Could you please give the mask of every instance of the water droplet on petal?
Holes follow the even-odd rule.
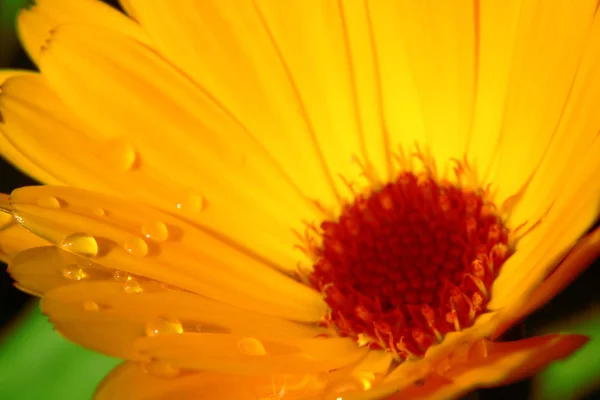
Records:
[[[124,245],[124,249],[130,254],[137,257],[142,257],[148,255],[148,246],[146,242],[142,239],[137,237],[132,239],[125,242]]]
[[[51,196],[46,196],[37,200],[37,204],[42,207],[54,209],[57,209],[61,207],[60,201],[55,197]]]
[[[250,338],[244,338],[238,341],[237,345],[240,352],[247,355],[258,356],[265,355],[266,351],[262,343],[258,339],[249,337]]]
[[[67,251],[78,254],[83,256],[87,256],[92,257],[98,255],[98,245],[96,240],[91,236],[87,234],[83,233],[76,233],[66,237],[60,244],[61,248]]]
[[[160,222],[154,222],[142,226],[142,232],[146,238],[154,240],[158,242],[164,242],[168,237],[169,232],[167,227],[164,223]]]
[[[183,327],[181,323],[178,319],[174,318],[168,318],[158,317],[149,321],[146,326],[146,332],[147,336],[153,336],[167,334],[180,334],[184,332]]]
[[[86,311],[98,311],[100,308],[98,304],[96,302],[92,301],[87,301],[85,302],[84,302],[83,306]]]
[[[367,371],[359,371],[354,374],[354,377],[360,381],[365,391],[371,389],[373,385],[373,383],[376,379],[376,375],[374,373]]]
[[[124,286],[124,290],[126,293],[133,294],[142,293],[143,289],[141,285],[138,281],[134,280],[131,280],[126,282]]]
[[[113,273],[113,277],[116,281],[123,282],[131,281],[133,279],[131,275],[128,272],[119,270],[115,270]]]
[[[144,372],[150,375],[166,378],[172,378],[177,377],[180,373],[180,369],[166,362],[158,360],[151,361],[142,363],[142,368]]]
[[[195,212],[193,213],[199,212],[205,209],[206,205],[205,199],[202,195],[195,193],[190,193],[176,206],[179,210],[187,212]]]
[[[98,207],[92,208],[91,213],[96,216],[101,217],[105,216],[105,210],[101,208]]]
[[[70,264],[68,265],[67,265],[62,268],[62,272],[63,276],[69,279],[74,280],[80,280],[85,278],[86,276],[85,272],[78,265],[74,264]]]
[[[118,170],[125,171],[135,168],[139,160],[139,156],[133,145],[127,142],[121,141],[116,141],[110,143],[107,147],[107,158],[111,166]]]

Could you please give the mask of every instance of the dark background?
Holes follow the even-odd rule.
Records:
[[[515,327],[505,335],[504,339],[518,339],[528,336],[547,325],[555,323],[593,305],[600,305],[600,262],[596,261],[576,281],[544,307],[527,318],[524,323]],[[16,317],[28,302],[34,301],[31,297],[14,288],[11,279],[5,270],[5,265],[0,263],[0,331]],[[481,390],[468,398],[489,399],[528,399],[532,381],[526,380],[500,388]],[[0,157],[0,192],[7,193],[20,186],[33,185],[37,183],[14,168]],[[14,55],[8,60],[0,60],[2,67],[29,69],[35,69],[22,49],[17,49]],[[600,390],[586,397],[586,399],[600,399]],[[117,1],[105,1],[115,6]],[[600,361],[600,353],[598,357]]]

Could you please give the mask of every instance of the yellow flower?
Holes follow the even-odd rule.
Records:
[[[127,16],[97,1],[42,0],[18,16],[22,42],[41,72],[1,71],[0,142],[3,157],[48,186],[21,188],[1,198],[0,252],[21,289],[42,297],[41,306],[59,332],[81,345],[128,361],[108,376],[97,392],[97,399],[305,399],[454,398],[476,387],[497,385],[528,375],[584,345],[585,338],[574,335],[552,335],[509,343],[493,342],[505,329],[548,300],[599,254],[600,232],[582,237],[598,216],[600,128],[600,24],[595,0],[551,3],[543,0],[474,1],[352,0],[161,1],[122,0]]]

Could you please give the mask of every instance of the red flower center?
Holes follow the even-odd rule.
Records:
[[[420,357],[433,344],[442,340],[445,333],[459,330],[472,325],[476,316],[484,311],[489,300],[491,286],[502,264],[510,255],[508,248],[508,230],[496,213],[496,207],[486,200],[484,190],[471,191],[446,182],[439,183],[426,174],[421,175],[405,172],[379,190],[366,195],[356,197],[353,203],[346,206],[337,221],[326,221],[321,224],[323,242],[318,251],[313,273],[309,277],[311,284],[323,293],[331,310],[324,323],[335,328],[340,335],[354,338],[359,344],[396,353],[399,358]]]

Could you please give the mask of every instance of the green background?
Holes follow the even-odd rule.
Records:
[[[95,388],[104,375],[121,361],[119,361],[82,348],[66,340],[57,333],[41,313],[36,302],[21,320],[17,319],[5,332],[0,344],[0,399],[36,400],[51,399],[78,400],[91,398]]]

